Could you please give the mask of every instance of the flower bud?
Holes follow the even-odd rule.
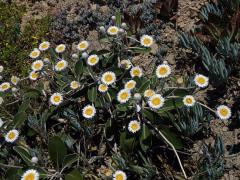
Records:
[[[66,123],[66,120],[62,118],[60,118],[59,117],[58,122],[62,123]]]
[[[141,111],[141,106],[139,105],[136,106],[136,111],[139,112]]]
[[[75,53],[73,54],[72,55],[73,60],[74,59],[78,59],[78,55]]]
[[[124,34],[125,30],[121,28],[120,27],[119,32],[120,34]]]
[[[43,60],[45,64],[46,62],[46,64],[50,63],[50,62],[49,58],[45,58]]]
[[[100,32],[105,33],[106,31],[105,27],[103,26],[102,26],[98,29],[100,29]]]
[[[1,96],[0,99],[0,106],[4,101],[2,97]]]
[[[0,129],[2,127],[4,122],[3,122],[1,118],[0,119]]]
[[[4,77],[0,76],[0,80],[4,79],[2,78]]]
[[[18,89],[14,87],[13,86],[12,91],[13,93],[18,91]]]
[[[0,69],[0,73],[3,72],[4,68],[1,64]]]
[[[134,99],[138,101],[142,100],[141,99],[141,94],[139,93],[135,93],[134,95]]]
[[[31,162],[34,164],[37,164],[38,162],[38,158],[34,156],[34,157],[31,158]]]
[[[88,57],[88,53],[84,52],[82,54],[82,58],[86,59]]]
[[[112,16],[111,18],[114,22],[116,20],[116,16]]]
[[[123,22],[121,25],[122,28],[127,28],[127,24]]]

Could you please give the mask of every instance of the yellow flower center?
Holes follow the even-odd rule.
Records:
[[[40,64],[42,63],[38,63],[34,64],[34,66],[35,69],[40,69],[42,65]]]
[[[31,56],[35,57],[38,56],[38,52],[37,51],[33,51],[31,54]]]
[[[143,42],[145,45],[149,45],[151,42],[152,41],[148,38],[145,38],[143,41]]]
[[[24,177],[24,180],[34,180],[35,176],[33,173],[30,173]]]
[[[8,88],[9,86],[7,84],[3,84],[5,85],[2,85],[2,89],[4,89],[4,90]]]
[[[124,179],[122,174],[117,174],[119,175],[116,175],[115,179],[116,177],[116,180],[123,180]]]
[[[93,113],[93,109],[92,108],[88,108],[85,110],[85,114],[89,116],[91,116]]]
[[[102,84],[100,86],[100,90],[105,91],[107,90],[107,86]]]
[[[15,138],[15,133],[14,132],[10,132],[8,135],[8,138],[11,140]]]
[[[164,67],[160,67],[159,70],[159,74],[161,75],[165,75],[167,73],[167,69]]]
[[[79,46],[79,48],[84,49],[86,48],[86,43],[80,43]]]
[[[116,33],[117,32],[117,28],[110,28],[109,32],[110,31],[112,33]]]
[[[128,82],[126,86],[129,90],[130,89],[134,88],[134,83],[130,82],[129,83]]]
[[[37,78],[38,77],[38,73],[32,73],[31,76],[33,79]]]
[[[120,98],[124,100],[128,98],[128,93],[126,92],[124,92],[120,94]]]
[[[57,64],[57,68],[59,68],[59,69],[64,67],[64,62],[58,62]]]
[[[133,123],[131,126],[131,129],[135,131],[136,129],[137,131],[138,125],[137,123]]]
[[[205,78],[201,77],[198,77],[197,82],[200,84],[204,84],[205,82]]]
[[[60,96],[54,96],[53,100],[56,102],[60,102],[61,99]]]
[[[106,82],[111,82],[113,79],[112,75],[108,74],[107,76],[106,74],[104,78]]]
[[[227,116],[228,114],[228,110],[224,108],[220,109],[219,113],[223,116]]]
[[[89,62],[92,64],[96,63],[97,59],[96,57],[91,57],[90,59],[89,57]]]
[[[57,52],[58,51],[60,52],[64,50],[64,46],[58,46],[57,48]]]
[[[186,98],[186,103],[188,104],[192,104],[192,102],[193,102],[191,98]]]
[[[157,104],[158,106],[161,102],[161,99],[159,98],[155,98],[153,99],[152,100],[152,104],[156,106]]]
[[[148,97],[150,97],[154,95],[154,91],[151,90],[147,90],[146,95]]]
[[[49,46],[45,43],[43,43],[41,46],[42,49],[45,49]]]
[[[133,72],[134,77],[135,76],[139,76],[140,74],[140,70],[138,69],[134,69]]]

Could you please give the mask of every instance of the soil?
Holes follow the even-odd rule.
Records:
[[[190,52],[178,48],[178,35],[176,30],[183,30],[188,32],[195,27],[199,20],[198,13],[203,5],[209,1],[207,0],[178,0],[178,10],[175,17],[176,21],[175,26],[171,23],[166,23],[160,31],[162,39],[161,40],[161,44],[165,44],[169,47],[167,55],[164,59],[171,65],[175,68],[175,73],[183,75],[184,74],[193,72],[193,68],[187,64],[191,64],[191,60],[188,59],[186,54]],[[235,180],[240,179],[240,129],[236,129],[232,130],[229,129],[228,123],[223,123],[215,120],[211,122],[211,127],[214,134],[219,134],[222,136],[225,147],[225,160],[226,162],[225,167],[226,167],[224,176],[221,178],[227,180]],[[22,30],[25,24],[32,18],[42,18],[48,14],[52,14],[53,15],[59,11],[62,7],[72,3],[76,2],[76,0],[50,0],[42,1],[31,3],[27,0],[15,0],[19,5],[23,5],[27,8],[27,12],[24,16],[22,20]],[[152,57],[147,55],[142,55],[133,60],[136,61],[144,68],[146,66],[149,72],[149,65],[151,68]],[[100,45],[95,39],[97,39],[97,31],[92,31],[87,39],[92,41],[93,40],[93,44],[92,48],[99,49]],[[200,141],[195,144],[193,149],[190,151],[195,152],[194,158],[196,157],[198,159],[201,152],[201,147],[202,141]],[[211,144],[214,142],[213,137],[208,137],[210,138],[204,139],[204,141]],[[237,148],[235,152],[231,154],[229,150],[233,148]],[[203,101],[206,95],[206,91],[201,95]],[[181,61],[189,61],[189,63],[184,63]],[[83,3],[88,3],[87,1],[83,1]],[[73,44],[73,46],[73,52],[75,49]],[[157,46],[153,49],[157,49]]]

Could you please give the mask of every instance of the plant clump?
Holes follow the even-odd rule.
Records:
[[[147,76],[141,66],[133,63],[132,59],[140,54],[149,53],[155,40],[153,36],[145,34],[138,38],[127,31],[128,27],[122,27],[121,12],[117,12],[112,21],[101,30],[99,37],[100,44],[107,44],[108,49],[90,50],[91,42],[82,37],[79,39],[78,50],[77,54],[70,54],[67,50],[68,45],[63,43],[52,45],[51,40],[36,44],[29,53],[31,60],[27,77],[10,78],[15,79],[12,83],[7,76],[1,81],[0,88],[2,125],[0,129],[3,138],[0,151],[1,167],[0,175],[6,179],[34,179],[45,178],[58,179],[62,178],[67,179],[74,177],[78,179],[88,178],[137,179],[147,179],[164,178],[165,168],[177,167],[178,174],[184,178],[188,177],[182,158],[187,158],[177,151],[183,149],[187,139],[201,132],[213,116],[220,119],[227,120],[231,118],[231,110],[226,103],[213,108],[209,107],[196,97],[199,92],[207,87],[211,78],[198,73],[193,77],[189,77],[179,86],[175,77],[173,67],[166,62],[156,61],[153,71]]]

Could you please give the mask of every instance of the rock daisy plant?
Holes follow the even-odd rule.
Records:
[[[79,179],[98,177],[124,180],[129,177],[140,179],[147,175],[153,178],[161,171],[159,166],[162,162],[155,163],[159,152],[156,147],[163,143],[170,146],[176,158],[183,176],[188,177],[176,149],[182,149],[179,145],[184,138],[178,134],[178,130],[174,126],[176,114],[176,109],[200,106],[216,115],[220,119],[225,120],[231,118],[231,109],[226,105],[220,105],[214,110],[195,98],[197,93],[208,86],[209,79],[206,75],[196,74],[192,81],[193,86],[185,86],[177,82],[173,74],[173,69],[167,62],[156,64],[151,74],[146,76],[143,67],[132,62],[133,57],[143,53],[151,53],[151,47],[154,42],[154,37],[147,35],[140,37],[132,36],[127,27],[123,27],[118,13],[109,27],[101,27],[99,42],[105,45],[106,49],[90,50],[91,42],[83,39],[77,46],[77,52],[73,55],[69,53],[70,47],[65,44],[53,45],[47,41],[42,42],[29,53],[30,62],[29,77],[22,77],[2,78],[0,85],[1,107],[1,125],[0,130],[3,137],[0,153],[1,161],[0,165],[2,177],[13,179],[36,180],[40,178],[58,179],[62,178],[69,179],[73,176]],[[150,167],[148,163],[151,163],[151,172],[145,168],[146,174],[136,170],[132,166]],[[114,153],[120,156],[107,162],[101,157],[102,153],[109,157]],[[147,154],[152,151],[151,158],[144,158],[143,154]],[[98,170],[104,163],[106,168],[104,172]],[[30,161],[34,157],[39,161]],[[144,166],[140,165],[145,162]]]

